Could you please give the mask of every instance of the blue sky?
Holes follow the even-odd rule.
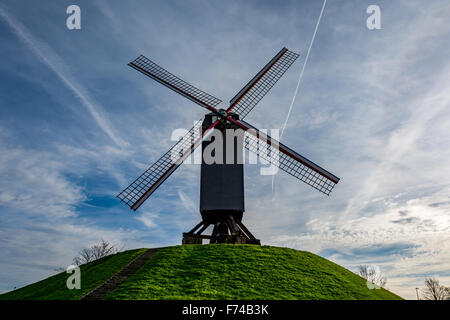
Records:
[[[321,7],[322,1],[80,1],[2,1],[0,8],[0,251],[0,291],[8,291],[55,273],[54,268],[68,265],[79,250],[103,239],[125,244],[127,248],[175,245],[181,243],[181,234],[199,221],[199,167],[194,165],[183,165],[135,214],[114,197],[173,144],[170,139],[173,129],[188,128],[205,113],[203,109],[129,68],[126,64],[141,53],[192,84],[227,102],[283,46],[302,55],[246,120],[260,128],[280,128],[285,120]],[[422,286],[425,277],[434,275],[450,286],[450,141],[449,137],[450,27],[447,22],[450,7],[446,1],[344,1],[328,0],[282,142],[342,178],[329,198],[281,171],[276,177],[273,191],[271,177],[259,175],[260,166],[245,167],[246,209],[244,222],[264,244],[290,247],[317,253],[354,271],[359,264],[377,264],[388,277],[388,288],[406,298],[415,298],[415,287]],[[71,3],[81,6],[82,30],[67,30],[66,9]],[[372,3],[381,7],[381,30],[368,30],[366,9]]]

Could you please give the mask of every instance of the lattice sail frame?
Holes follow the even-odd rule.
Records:
[[[186,157],[194,151],[201,143],[206,134],[219,122],[217,121],[207,130],[201,134],[201,127],[202,119],[193,128],[156,162],[117,196],[132,209],[136,210],[180,165]],[[262,158],[276,165],[284,171],[324,193],[328,195],[339,180],[338,178],[282,144],[266,136],[267,141],[265,146],[270,152],[260,154],[262,134],[258,133],[257,135],[246,134],[247,143],[246,148],[258,154]],[[268,92],[300,55],[283,48],[230,102],[227,112],[239,113],[240,119],[244,118]],[[219,113],[215,108],[221,100],[189,84],[166,70],[141,54],[139,57],[129,63],[130,66],[212,112]]]
[[[276,166],[294,177],[327,195],[331,193],[335,185],[339,182],[339,178],[319,166],[268,135],[260,131],[256,128],[244,121],[238,121],[234,123],[243,124],[246,128],[244,138],[244,147],[248,150],[258,155],[258,156]]]
[[[201,143],[203,138],[217,123],[217,121],[207,130],[202,133],[202,123],[203,119],[199,119],[194,125],[175,145],[126,188],[116,196],[134,211],[168,178],[181,164]]]
[[[268,92],[282,76],[300,55],[287,49],[283,48],[247,85],[230,101],[230,105],[226,112],[234,111],[232,112],[239,114],[241,120],[248,114]]]
[[[137,58],[128,64],[135,69],[159,82],[165,86],[171,89],[203,107],[211,111],[217,111],[214,107],[221,103],[221,100],[191,85],[163,68],[141,54],[138,58]]]

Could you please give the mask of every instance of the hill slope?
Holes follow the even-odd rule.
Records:
[[[350,271],[314,254],[293,249],[264,246],[219,244],[221,245],[192,245],[168,247],[160,250],[142,267],[133,275],[107,296],[107,299],[402,299],[394,294],[383,289],[368,290],[365,280]],[[100,271],[86,265],[82,272],[82,290],[65,290],[65,281],[67,277],[65,273],[51,277],[37,283],[0,296],[0,299],[76,299],[94,287],[92,280],[86,284],[87,279],[94,279]],[[97,269],[106,264],[113,265],[115,260],[121,260],[122,267],[126,264],[124,260],[131,261],[132,257],[142,251],[132,250],[105,258],[103,262],[97,264]],[[96,285],[101,281],[95,281]]]

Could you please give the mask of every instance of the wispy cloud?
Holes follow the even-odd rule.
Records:
[[[65,85],[68,89],[72,91],[89,113],[104,133],[116,144],[121,147],[127,147],[129,144],[117,135],[111,127],[107,120],[102,110],[101,106],[92,99],[85,88],[75,79],[71,76],[69,71],[64,67],[62,59],[47,45],[31,34],[29,30],[4,8],[0,6],[0,15],[3,19],[19,38],[31,49],[33,53],[55,73]]]
[[[80,187],[66,179],[61,172],[65,169],[62,163],[50,153],[37,151],[31,151],[18,147],[14,148],[3,145],[0,139],[0,176],[2,176],[0,183],[0,205],[11,208],[26,215],[35,214],[47,216],[49,218],[59,218],[73,216],[75,215],[74,206],[85,200],[85,195]]]
[[[196,216],[197,216],[198,212],[199,212],[198,205],[194,203],[194,201],[185,194],[186,193],[181,190],[178,190],[178,195],[180,202],[181,200],[181,205],[187,212],[191,213]]]
[[[155,219],[157,219],[159,215],[154,213],[146,212],[142,212],[135,218],[144,224],[147,228],[153,228],[157,227],[157,225],[155,221]]]

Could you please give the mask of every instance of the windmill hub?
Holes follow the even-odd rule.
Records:
[[[218,114],[222,117],[226,118],[228,115],[227,111],[224,109],[219,109],[218,112]]]
[[[202,239],[209,239],[210,243],[239,243],[260,244],[259,240],[255,238],[242,222],[244,210],[244,180],[242,154],[237,151],[244,147],[291,175],[328,196],[335,185],[339,182],[339,178],[281,143],[273,139],[243,120],[243,119],[269,91],[300,55],[283,48],[247,85],[242,88],[230,102],[228,109],[215,109],[221,100],[189,84],[142,55],[128,64],[133,68],[189,99],[209,111],[193,128],[156,162],[117,196],[133,210],[137,210],[146,200],[183,162],[200,144],[204,151],[210,142],[206,138],[211,130],[217,129],[223,131],[229,128],[245,130],[245,138],[234,145],[234,153],[228,152],[229,157],[235,159],[230,163],[207,163],[203,161],[201,166],[200,197],[200,212],[203,220],[187,233],[183,233],[183,244],[202,243]],[[201,234],[212,225],[212,235]],[[228,155],[224,143],[223,155]],[[200,131],[200,137],[193,136]]]
[[[226,121],[226,119],[228,116],[228,114],[226,110],[224,109],[219,109],[217,115],[218,113],[218,117],[221,119],[219,120]]]

